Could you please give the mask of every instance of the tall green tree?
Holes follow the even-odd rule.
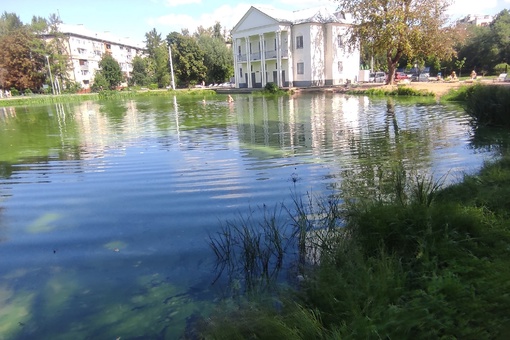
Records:
[[[18,30],[18,29],[23,28],[24,24],[16,13],[9,13],[5,11],[4,11],[0,17],[0,36],[2,36]]]
[[[95,75],[93,87],[94,90],[100,90],[101,88],[98,89],[98,84],[102,84],[99,87],[106,85],[110,89],[112,90],[119,86],[123,80],[124,77],[119,64],[109,53],[105,53],[99,63],[99,69]]]
[[[47,21],[47,33],[51,38],[46,45],[46,54],[49,56],[48,61],[50,65],[52,74],[66,89],[74,86],[74,80],[70,78],[71,71],[73,66],[69,55],[71,51],[68,51],[68,37],[61,32],[60,33],[59,25],[63,23],[57,14],[51,13]]]
[[[220,83],[228,80],[234,73],[233,64],[234,64],[232,52],[227,46],[223,36],[221,33],[221,25],[217,22],[214,26],[208,29],[198,29],[194,35],[196,37],[198,44],[204,55],[203,63],[207,70],[206,81],[213,83]]]
[[[401,58],[405,55],[410,60],[434,56],[440,59],[450,59],[455,53],[454,47],[455,35],[455,30],[447,25],[446,11],[450,4],[451,0],[337,0],[341,12],[352,14],[353,24],[349,30],[350,35],[349,40],[350,46],[359,46],[362,41],[366,41],[374,54],[383,54],[386,59],[388,74],[387,83],[393,83],[396,69]]]
[[[161,34],[156,31],[156,28],[145,34],[146,40],[145,40],[148,58],[147,67],[148,74],[151,79],[151,82],[157,83],[159,88],[162,88],[170,84],[169,55],[167,46],[165,41],[161,38]]]
[[[132,61],[133,69],[131,73],[131,77],[129,80],[129,86],[145,86],[149,85],[150,81],[147,71],[147,66],[146,57],[145,59],[139,56],[135,56]]]
[[[182,34],[175,32],[171,32],[167,37],[167,43],[171,46],[172,52],[172,58],[175,74],[180,83],[184,84],[187,86],[201,82],[206,78],[207,69],[204,63],[204,52],[200,47],[196,39],[191,36]]]

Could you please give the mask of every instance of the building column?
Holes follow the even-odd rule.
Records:
[[[239,77],[238,70],[239,66],[238,55],[238,39],[234,39],[233,42],[232,51],[233,49],[234,63],[234,76],[235,88],[239,88]]]
[[[282,61],[281,63],[282,53],[281,34],[282,33],[279,29],[276,33],[277,47],[277,83],[278,87],[282,87],[283,86],[282,81]]]
[[[261,79],[262,87],[266,87],[265,86],[267,82],[266,75],[265,57],[264,34],[260,34],[259,37],[260,44],[261,48],[260,47],[261,59],[261,70],[262,74],[261,75]]]
[[[252,71],[251,70],[251,52],[249,42],[249,36],[247,37],[245,37],[245,42],[247,59],[246,61],[247,69],[245,73],[246,74],[248,75],[248,79],[246,79],[247,85],[248,88],[252,88],[251,75]]]

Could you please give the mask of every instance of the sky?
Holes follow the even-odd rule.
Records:
[[[213,26],[217,22],[229,29],[233,28],[251,6],[272,7],[285,10],[296,10],[334,4],[335,0],[254,0],[250,2],[242,0],[93,0],[78,1],[74,0],[0,0],[0,11],[12,12],[17,14],[24,23],[29,23],[34,15],[48,18],[51,13],[58,13],[64,23],[73,25],[82,24],[89,30],[96,32],[108,32],[120,38],[126,38],[141,43],[145,40],[145,34],[155,28],[163,38],[169,33],[187,28],[192,34],[199,25],[207,28]],[[510,0],[453,0],[449,13],[453,19],[459,19],[469,14],[487,14],[494,15],[505,9],[510,9]]]

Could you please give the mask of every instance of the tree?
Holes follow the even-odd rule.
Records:
[[[105,53],[99,63],[99,69],[96,73],[94,79],[94,84],[99,83],[103,88],[106,84],[107,88],[112,90],[119,86],[123,80],[123,75],[120,66],[116,60],[109,54]],[[97,85],[93,88],[97,89]]]
[[[161,34],[157,33],[156,29],[154,29],[146,34],[146,45],[148,57],[147,68],[150,79],[151,77],[151,82],[157,83],[159,88],[162,88],[166,86],[170,83],[169,58],[168,49],[166,43],[161,39]]]
[[[9,89],[12,87],[22,91],[27,89],[38,90],[42,85],[45,75],[43,70],[45,63],[45,57],[37,52],[42,50],[42,40],[36,38],[28,29],[22,27],[11,31],[7,34],[0,37],[0,53],[1,87]]]
[[[204,59],[203,63],[207,70],[207,74],[206,78],[207,82],[217,83],[225,81],[232,77],[234,72],[233,65],[233,56],[230,49],[227,46],[221,33],[221,25],[217,22],[216,25],[206,30],[204,29],[198,30],[194,35],[204,55]]]
[[[492,72],[499,73],[496,69],[496,65],[504,64],[510,61],[510,10],[503,10],[497,15],[489,26],[478,26],[466,24],[461,27],[466,34],[465,43],[458,45],[458,56],[459,60],[466,58],[465,68],[470,69],[476,69],[479,73]]]
[[[72,65],[67,48],[69,46],[68,41],[69,38],[59,30],[59,26],[62,22],[58,14],[52,13],[47,21],[47,27],[48,35],[53,38],[47,42],[46,51],[45,53],[50,56],[48,60],[53,75],[65,88],[69,88],[76,84],[69,76]]]
[[[147,66],[146,59],[144,59],[139,56],[135,56],[132,61],[133,69],[131,73],[131,77],[129,80],[129,86],[145,86],[149,85],[150,81],[147,72]]]
[[[176,77],[178,78],[179,82],[186,84],[187,86],[205,80],[207,69],[204,64],[204,53],[194,38],[188,35],[184,35],[176,32],[173,32],[167,36],[167,43],[171,46],[172,52],[172,58]]]
[[[384,53],[388,70],[387,83],[393,84],[395,72],[401,58],[405,55],[410,60],[434,56],[440,59],[449,59],[455,55],[454,45],[455,31],[447,25],[446,9],[450,6],[450,0],[336,0],[339,4],[339,10],[345,13],[349,13],[353,18],[353,24],[349,30],[349,43],[351,47],[358,46],[365,41],[374,54]]]
[[[18,15],[14,13],[9,13],[5,11],[4,11],[0,17],[0,36],[3,36],[22,28],[24,26]]]

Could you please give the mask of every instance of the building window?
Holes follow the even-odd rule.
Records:
[[[338,48],[342,48],[343,46],[343,39],[341,35],[337,35],[337,42]]]
[[[240,73],[239,74],[241,79],[243,76],[243,71],[241,67],[239,70]]]
[[[87,53],[86,52],[86,50],[82,48],[78,48],[78,53],[83,54]]]
[[[343,73],[343,63],[342,61],[338,61],[338,71],[339,73]]]
[[[110,44],[106,44],[106,49],[111,49],[111,45]]]
[[[304,74],[304,63],[302,62],[298,63],[297,64],[297,74]]]
[[[303,47],[303,36],[297,36],[296,39],[296,48],[298,49],[302,49]]]
[[[89,84],[89,80],[83,80],[83,82],[86,86],[87,85]]]
[[[241,52],[241,46],[238,46],[238,55],[239,55],[243,54]]]

